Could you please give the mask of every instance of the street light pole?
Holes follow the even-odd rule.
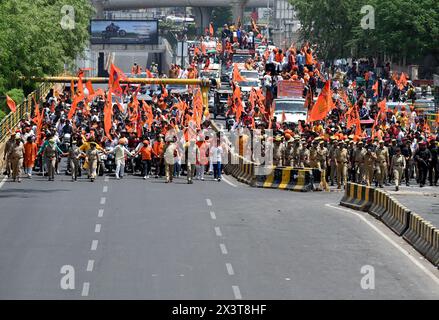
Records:
[[[187,11],[187,7],[185,7],[185,15],[183,23],[183,30],[181,40],[181,67],[184,68],[184,40],[186,31],[186,27]]]

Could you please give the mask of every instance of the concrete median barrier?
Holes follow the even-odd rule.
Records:
[[[409,225],[407,231],[404,233],[403,238],[431,262],[436,266],[438,266],[439,255],[438,230],[429,222],[425,220],[417,214],[411,213],[409,217]]]
[[[395,198],[388,196],[387,199],[387,206],[388,208],[381,217],[381,220],[391,229],[400,236],[407,230],[409,223],[410,210],[399,203]]]
[[[388,209],[388,196],[385,191],[378,189],[373,189],[372,188],[373,192],[372,204],[368,211],[371,215],[378,219],[380,219]]]
[[[353,183],[348,183],[345,193],[340,202],[341,205],[347,207],[357,210],[366,211],[373,216],[382,222],[398,235],[402,237],[418,251],[437,267],[439,267],[439,230],[434,227],[431,223],[425,220],[416,213],[412,213],[410,209],[404,206],[398,201],[383,190],[373,188]]]
[[[255,186],[262,188],[268,188],[288,190],[302,192],[308,192],[314,190],[313,186],[312,171],[311,169],[295,169],[291,167],[274,167],[270,173],[264,175],[260,174],[255,177]]]
[[[348,183],[345,190],[345,194],[339,203],[343,206],[362,211],[368,211],[371,207],[373,203],[374,197],[374,190],[371,188],[366,186],[353,183]]]

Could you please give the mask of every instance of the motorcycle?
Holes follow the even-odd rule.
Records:
[[[108,39],[112,37],[125,37],[127,33],[126,31],[117,26],[112,27],[108,26],[105,31],[102,31],[102,38],[104,39]]]
[[[103,159],[104,167],[107,169],[108,173],[112,173],[116,168],[115,159],[114,154],[110,153],[108,153]],[[111,152],[112,150],[112,148],[107,147],[106,150],[107,152]]]

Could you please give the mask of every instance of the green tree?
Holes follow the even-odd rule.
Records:
[[[231,7],[219,7],[213,9],[211,17],[215,32],[216,31],[221,30],[225,23],[229,25],[233,23],[233,16],[232,12]]]
[[[392,58],[392,62],[407,63],[423,57],[428,54],[439,55],[439,0],[419,0],[415,1],[399,0],[289,0],[296,10],[302,26],[300,34],[302,40],[307,40],[319,44],[321,58],[329,59],[351,56],[352,50],[355,56],[360,57],[371,56]],[[374,7],[375,21],[375,29],[364,30],[361,26],[361,21],[364,16],[361,12],[361,8],[366,5]]]
[[[88,28],[90,19],[93,13],[93,8],[89,0],[2,0],[0,6],[0,96],[4,96],[5,92],[21,86],[26,94],[35,88],[35,84],[28,81],[19,81],[20,76],[33,76],[54,75],[63,71],[65,65],[72,65],[75,58],[82,53],[87,43],[89,36]],[[74,7],[74,28],[70,30],[63,29],[60,22],[63,17],[61,10],[65,4]]]

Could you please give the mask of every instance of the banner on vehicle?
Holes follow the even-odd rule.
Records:
[[[282,80],[278,82],[278,98],[290,98],[292,97],[297,98],[301,98],[303,97],[304,85],[305,84],[300,81]]]

